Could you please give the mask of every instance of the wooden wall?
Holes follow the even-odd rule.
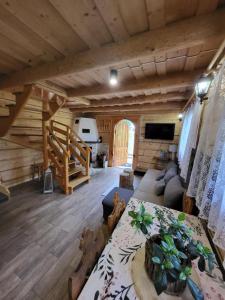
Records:
[[[168,150],[170,144],[178,144],[181,127],[181,123],[178,119],[178,113],[168,113],[166,114],[160,114],[145,115],[141,116],[140,123],[139,143],[139,147],[137,169],[143,170],[147,170],[149,168],[154,168],[156,165],[156,157],[159,157],[160,153],[160,150]],[[175,123],[175,136],[173,141],[153,140],[147,140],[144,138],[145,130],[145,123]]]
[[[13,142],[4,140],[4,138],[0,138],[0,176],[5,184],[10,187],[29,180],[32,178],[32,173],[31,164],[42,161],[42,151],[38,151],[13,143]],[[38,145],[42,146],[42,103],[40,99],[30,98],[24,109],[20,114],[9,131],[12,140],[15,138],[21,140],[25,137],[28,137],[31,144],[34,145]],[[15,103],[15,99],[14,95],[0,91],[0,115],[7,115],[7,104],[11,104]],[[73,115],[68,109],[62,109],[56,114],[55,119],[68,125],[72,125]]]
[[[103,143],[109,143],[109,151],[113,156],[113,141],[114,125],[118,122],[118,118],[121,119],[126,118],[135,121],[136,125],[136,130],[135,134],[136,136],[135,153],[135,169],[145,171],[149,168],[156,168],[156,162],[155,157],[159,157],[160,150],[168,150],[170,144],[178,144],[181,127],[181,123],[178,119],[178,112],[174,113],[152,114],[141,115],[140,117],[141,118],[127,115],[123,117],[109,116],[106,117],[102,116],[96,116],[99,133],[99,135],[103,137]],[[173,141],[149,140],[144,139],[145,125],[147,123],[175,123],[175,137]],[[109,165],[113,165],[113,158],[111,161],[109,157]]]

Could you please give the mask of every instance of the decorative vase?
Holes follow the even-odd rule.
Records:
[[[161,240],[159,235],[155,235],[151,237],[151,239],[146,240],[145,247],[145,268],[149,278],[154,282],[156,279],[157,272],[159,271],[160,267],[160,265],[154,264],[152,261],[153,247],[153,243],[160,244]],[[164,292],[167,294],[176,296],[180,296],[184,291],[186,286],[186,281],[181,280],[177,280],[173,282],[168,282],[167,287],[167,288]]]

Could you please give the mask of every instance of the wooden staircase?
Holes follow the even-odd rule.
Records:
[[[89,169],[90,161],[90,152],[91,150],[87,144],[82,140],[79,137],[72,129],[72,128],[62,123],[52,120],[48,123],[46,123],[44,133],[44,138],[46,146],[44,150],[44,160],[49,162],[53,169],[53,173],[54,177],[58,182],[60,186],[66,194],[72,193],[74,188],[80,184],[90,179],[90,173]]]

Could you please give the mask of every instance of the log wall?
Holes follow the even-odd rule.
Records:
[[[42,151],[39,151],[28,148],[9,141],[4,140],[4,138],[0,138],[0,176],[5,184],[10,187],[29,180],[32,178],[32,170],[31,165],[35,162],[40,162],[43,160],[42,155]],[[29,137],[29,140],[32,145],[38,145],[42,146],[42,101],[39,99],[30,98],[27,103],[24,110],[20,114],[13,124],[9,132],[11,137],[10,138],[13,142],[13,138],[19,139],[23,140],[23,137]],[[7,105],[16,103],[14,95],[0,91],[0,115],[7,115],[8,111]],[[68,125],[72,125],[73,119],[73,114],[67,109],[60,109],[60,111],[56,114],[55,119],[60,122],[64,123]]]
[[[180,133],[181,127],[181,123],[178,119],[178,113],[168,113],[159,115],[158,114],[146,115],[141,116],[140,122],[139,145],[137,169],[143,170],[147,170],[149,168],[155,168],[157,163],[157,159],[160,155],[160,150],[168,150],[170,144],[178,144],[179,140]],[[145,131],[145,123],[175,123],[175,135],[173,141],[154,140],[144,139]]]
[[[156,158],[160,156],[160,150],[168,150],[170,144],[178,144],[181,127],[181,123],[178,119],[178,113],[171,113],[167,113],[157,114],[149,114],[141,115],[140,119],[136,117],[127,115],[123,117],[132,120],[134,119],[136,123],[136,139],[137,143],[135,146],[135,169],[138,170],[145,171],[149,168],[156,168]],[[173,141],[153,140],[147,140],[144,138],[145,128],[145,123],[175,123],[175,136]],[[101,116],[96,116],[99,134],[103,139],[103,143],[108,143],[110,153],[113,154],[113,145],[112,140],[113,132],[113,124],[115,124],[118,118],[117,116],[109,116],[105,117]],[[113,159],[111,163],[110,158],[109,159],[109,165],[113,165]]]

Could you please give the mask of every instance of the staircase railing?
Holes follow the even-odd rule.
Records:
[[[75,184],[71,185],[70,182],[70,173],[74,174],[76,171],[76,160],[81,165],[85,172],[85,176],[89,179],[90,174],[89,170],[90,164],[90,154],[91,150],[89,146],[67,125],[57,121],[51,120],[49,125],[46,126],[47,132],[48,152],[47,150],[48,158],[53,166],[54,171],[54,175],[67,195],[70,192]],[[74,165],[73,172],[70,171],[71,161]],[[71,160],[71,156],[75,158],[75,160]]]

